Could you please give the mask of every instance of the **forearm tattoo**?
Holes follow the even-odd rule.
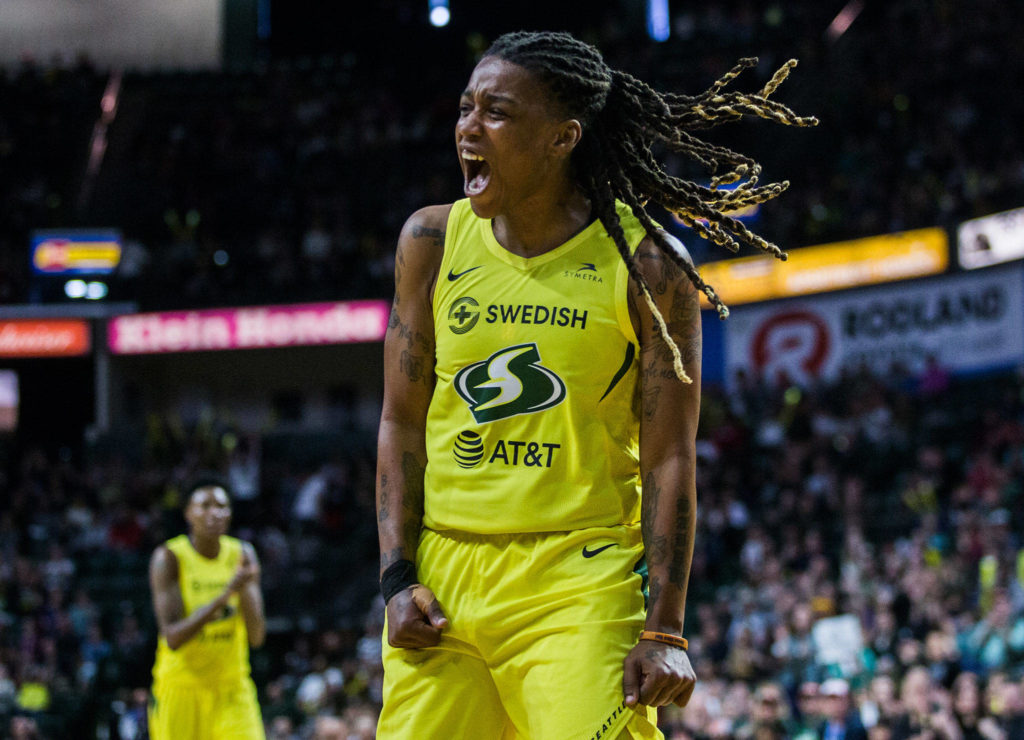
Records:
[[[675,522],[675,541],[668,574],[670,583],[681,589],[686,589],[692,555],[692,522],[693,512],[689,495],[683,495],[678,498]]]
[[[645,549],[649,565],[658,566],[664,563],[667,557],[668,549],[667,536],[655,533],[655,526],[660,506],[661,489],[656,485],[654,473],[648,473],[643,482],[642,495],[641,530]]]
[[[682,495],[675,503],[676,508],[672,530],[667,533],[658,530],[659,515],[663,510],[662,487],[658,485],[653,472],[648,472],[644,479],[642,490],[641,530],[647,560],[650,570],[649,593],[649,605],[651,609],[658,601],[665,582],[658,573],[667,563],[667,583],[681,590],[686,591],[692,557],[693,537],[692,533],[694,512],[690,496]]]
[[[390,509],[390,497],[391,493],[388,478],[386,474],[381,474],[378,492],[378,522],[382,523],[388,520],[391,514]]]
[[[424,482],[425,466],[421,464],[412,452],[404,452],[402,462],[402,472],[405,488],[405,494],[402,500],[404,510],[403,543],[414,553],[418,544],[424,510]]]
[[[400,511],[395,511],[393,505],[394,495],[393,480],[386,474],[381,475],[378,499],[378,523],[390,522],[396,514],[399,518],[393,525],[389,525],[389,531],[395,531],[401,538],[399,546],[381,553],[381,568],[383,569],[401,559],[414,559],[422,526],[425,467],[418,460],[414,453],[406,451],[402,456],[400,479],[402,507]]]
[[[404,547],[398,547],[381,553],[381,560],[380,567],[381,571],[385,570],[391,565],[400,560],[409,558],[409,556],[406,552]]]

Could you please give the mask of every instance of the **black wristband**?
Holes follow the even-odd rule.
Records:
[[[417,578],[415,564],[411,561],[402,559],[397,561],[386,568],[380,578],[380,588],[385,604],[398,592],[419,582]]]

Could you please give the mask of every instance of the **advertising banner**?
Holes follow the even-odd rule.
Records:
[[[122,250],[120,233],[114,230],[88,231],[70,229],[66,230],[36,230],[31,237],[31,264],[34,273],[45,275],[99,275],[112,273],[120,263]]]
[[[699,271],[704,281],[712,286],[727,305],[732,306],[747,303],[844,289],[942,273],[948,267],[949,247],[946,232],[939,228],[928,228],[792,250],[785,262],[770,256],[749,257],[710,263],[700,266]],[[709,305],[702,296],[703,305]]]
[[[322,345],[381,341],[386,331],[390,307],[386,300],[305,304],[126,315],[114,318],[108,324],[108,347],[113,354],[139,354]]]
[[[808,383],[820,378],[836,378],[843,368],[866,366],[881,374],[899,362],[911,372],[920,372],[931,355],[952,372],[982,371],[1024,362],[1024,271],[1016,266],[849,292],[740,308],[725,322],[726,381],[731,381],[739,368],[763,375],[768,382],[790,381]]]
[[[1024,258],[1024,207],[964,222],[958,228],[958,255],[960,266],[968,270]]]
[[[0,358],[34,358],[80,356],[88,354],[91,348],[90,325],[86,320],[52,320],[48,319],[30,320],[0,320]]]

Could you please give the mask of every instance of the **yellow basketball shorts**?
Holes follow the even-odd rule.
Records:
[[[384,704],[376,736],[382,740],[613,740],[623,737],[647,740],[664,737],[656,728],[656,709],[646,707],[626,708],[622,691],[623,659],[636,642],[644,621],[646,570],[639,528],[623,526],[541,534],[481,535],[424,530],[416,557],[419,580],[433,591],[449,621],[438,646],[426,649],[391,648],[384,633]]]
[[[249,677],[229,686],[198,686],[165,684],[154,687],[148,711],[149,733],[151,740],[265,740],[265,734],[255,686]]]

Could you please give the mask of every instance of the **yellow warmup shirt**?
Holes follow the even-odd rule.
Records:
[[[639,422],[634,403],[638,374],[637,343],[627,306],[628,272],[611,238],[596,220],[569,241],[542,255],[526,258],[508,252],[495,240],[490,221],[476,218],[467,199],[454,203],[448,221],[444,253],[433,299],[436,349],[436,383],[428,413],[424,525],[429,528],[490,534],[559,531],[639,521]],[[618,211],[631,252],[646,234],[628,207],[619,203]]]
[[[232,596],[220,615],[204,626],[198,634],[175,651],[170,650],[163,636],[159,638],[153,674],[155,685],[185,685],[212,688],[248,678],[250,674],[249,651],[247,630],[239,606],[239,597],[237,593]],[[241,540],[227,536],[220,536],[220,551],[216,559],[209,559],[196,552],[186,534],[167,541],[166,546],[176,556],[179,568],[179,583],[186,616],[213,599],[224,590],[237,570],[242,556]]]

